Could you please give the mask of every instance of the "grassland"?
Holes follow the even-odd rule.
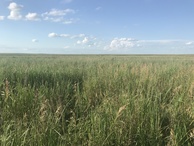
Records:
[[[129,56],[97,55],[84,56],[42,55],[0,55],[0,80],[1,84],[0,107],[0,145],[5,146],[35,146],[66,146],[70,145],[77,146],[81,145],[96,146],[109,146],[113,145],[124,146],[194,146],[194,56],[141,56],[133,55]]]

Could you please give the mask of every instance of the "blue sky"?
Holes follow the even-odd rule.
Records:
[[[194,16],[194,0],[0,0],[0,53],[38,53],[61,54],[194,54]]]

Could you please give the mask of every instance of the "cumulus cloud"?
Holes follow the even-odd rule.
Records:
[[[20,12],[23,7],[22,5],[19,5],[14,2],[13,2],[9,4],[8,8],[10,11],[10,15],[9,13],[8,19],[14,20],[18,20],[22,19],[22,17],[21,12]]]
[[[29,13],[25,16],[26,18],[26,20],[35,21],[39,21],[40,19],[39,17],[38,19],[38,14],[36,13]]]
[[[43,20],[53,22],[61,22],[63,24],[71,24],[76,22],[80,19],[69,18],[65,18],[66,15],[70,14],[74,14],[76,11],[73,9],[51,9],[51,10],[41,14],[33,13],[29,13],[25,15],[25,20],[34,21],[38,21]],[[24,17],[21,14],[21,10],[23,7],[23,5],[20,5],[14,2],[11,2],[7,8],[11,11],[10,12],[9,16],[7,16],[8,19],[15,20],[20,20]],[[68,3],[72,1],[73,0],[65,0],[64,2]],[[4,16],[0,16],[0,21],[3,20],[4,20]]]
[[[137,46],[138,46],[137,41],[131,38],[114,38],[110,43],[109,45],[105,47],[105,50],[111,50],[109,51],[113,50],[126,49],[134,48],[132,47]]]
[[[39,42],[38,39],[32,39],[33,44],[34,43]]]
[[[89,47],[98,46],[99,42],[98,44],[96,39],[97,38],[95,38],[91,36],[89,37],[85,37],[81,40],[79,40],[77,41],[77,45],[81,45],[85,47]]]
[[[84,34],[71,35],[69,34],[59,34],[52,32],[53,33],[49,33],[48,36],[50,38],[62,38],[75,39],[76,42],[75,45],[80,45],[88,47],[95,46],[98,44],[95,42],[96,40],[97,39],[91,36],[87,36]]]
[[[4,20],[5,16],[0,16],[0,21],[3,20]]]
[[[55,33],[50,33],[49,32],[48,37],[52,38],[57,37],[59,37],[59,35]]]
[[[87,44],[89,42],[89,38],[88,37],[84,37],[84,39],[83,40],[79,40],[78,39],[77,44]]]
[[[85,37],[82,42],[84,43],[82,44],[85,44],[89,42],[89,39],[86,37]]]

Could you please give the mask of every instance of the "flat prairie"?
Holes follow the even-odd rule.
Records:
[[[60,146],[69,145],[108,146],[112,145],[125,146],[185,146],[194,146],[194,55],[40,55],[18,54],[0,54],[0,88],[1,92],[0,97],[0,143],[2,146],[19,145]]]

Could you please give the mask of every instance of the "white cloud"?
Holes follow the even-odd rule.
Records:
[[[79,40],[78,39],[77,44],[87,44],[89,42],[89,38],[88,37],[84,37],[84,39],[83,40]]]
[[[59,37],[59,35],[55,33],[50,33],[49,32],[48,37],[52,38],[55,37]]]
[[[71,9],[66,9],[62,10],[56,9],[51,9],[50,11],[46,12],[41,15],[43,18],[43,20],[54,22],[60,22],[64,24],[71,24],[76,22],[78,20],[76,19],[72,19],[74,18],[69,19],[65,19],[65,17],[67,14],[71,14],[75,13],[75,10]]]
[[[188,42],[184,44],[188,45],[192,45],[194,43],[192,42]]]
[[[85,37],[87,35],[83,34],[74,35],[66,34],[59,34],[52,32],[53,33],[49,33],[48,36],[48,37],[52,38],[55,37],[61,37],[74,39],[79,38]],[[86,42],[86,39],[83,41]]]
[[[39,17],[38,19],[38,14],[36,13],[29,13],[25,16],[27,20],[34,21],[39,21],[40,19]]]
[[[71,35],[69,34],[59,34],[52,32],[53,33],[49,33],[48,36],[50,38],[64,38],[71,39],[75,39],[75,44],[73,45],[82,45],[80,46],[84,47],[82,46],[87,47],[97,46],[98,44],[96,42],[96,38],[91,36],[87,36],[84,34]]]
[[[34,43],[38,42],[38,39],[32,39],[33,44]]]
[[[49,32],[48,37],[52,38],[57,37],[70,37],[70,35],[68,34],[57,34],[53,32],[51,33],[50,34]]]
[[[24,7],[21,5],[19,5],[14,2],[13,2],[9,4],[8,9],[13,10],[19,10]]]
[[[81,44],[83,42],[79,40],[78,39],[77,44]]]
[[[67,20],[62,17],[45,17],[44,20],[47,21],[56,22],[54,23],[61,22],[63,24],[71,24],[76,22],[78,20],[71,19]]]
[[[68,18],[70,19],[65,19],[65,16],[68,14],[74,14],[76,11],[72,9],[51,9],[50,11],[43,13],[39,15],[39,14],[35,13],[29,13],[25,15],[25,20],[33,21],[37,21],[42,20],[54,22],[61,22],[63,24],[71,24],[76,22],[80,19]],[[7,17],[8,19],[15,20],[20,20],[24,17],[21,14],[21,10],[23,7],[23,5],[20,5],[14,2],[10,2],[9,6],[7,7],[10,11],[9,17],[8,15]],[[68,3],[72,1],[73,0],[65,0],[62,2]],[[0,22],[2,19],[3,21],[5,17],[4,16],[0,16]],[[39,16],[40,16],[42,17],[40,18]]]
[[[96,38],[91,36],[87,36],[84,34],[71,35],[69,34],[59,34],[52,32],[53,33],[49,33],[48,36],[50,38],[62,38],[75,39],[75,44],[73,45],[81,45],[83,47],[88,47],[97,46],[96,39]]]
[[[66,20],[62,23],[65,24],[72,24],[74,22],[71,20]]]
[[[48,12],[46,12],[41,15],[44,16],[54,16],[52,17],[60,16],[64,16],[70,13],[75,13],[75,10],[71,9],[60,10],[56,9],[52,9]]]
[[[77,38],[81,38],[87,36],[84,34],[77,34],[79,35],[75,35],[71,36],[72,39]]]
[[[8,19],[15,20],[20,20],[22,17],[20,10],[24,7],[21,5],[19,5],[13,2],[9,4],[8,8],[10,11],[10,15],[9,13]]]
[[[77,45],[82,45],[84,47],[89,47],[89,48],[94,46],[97,47],[98,47],[98,45],[102,46],[99,44],[100,43],[96,40],[97,39],[91,36],[89,37],[84,37],[83,40],[79,40],[77,41]]]
[[[61,22],[65,19],[62,17],[56,17],[58,18],[54,17],[46,17],[43,19],[48,21],[55,22]]]
[[[63,37],[70,37],[70,35],[68,34],[61,34],[58,36]]]
[[[133,46],[137,46],[137,41],[131,38],[114,38],[110,43],[109,45],[105,47],[105,50],[110,50],[110,51],[114,50],[125,49],[129,49],[135,47]]]
[[[0,21],[3,20],[4,20],[5,16],[0,16]]]
[[[82,44],[85,44],[89,42],[88,38],[86,37],[85,37],[82,42],[84,43]]]

